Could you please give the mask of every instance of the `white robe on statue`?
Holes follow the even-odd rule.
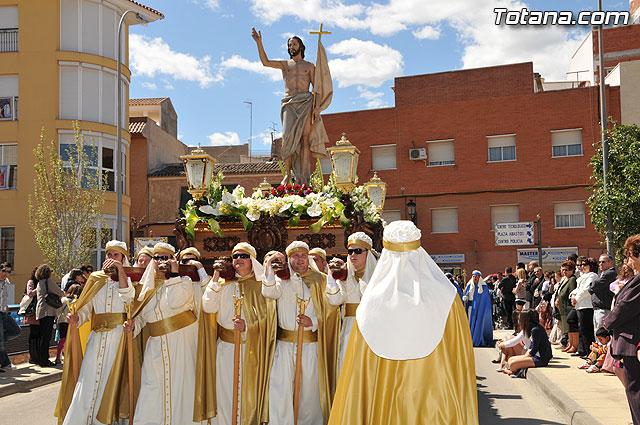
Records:
[[[193,424],[193,418],[197,336],[198,327],[197,321],[187,326],[164,335],[149,338],[146,345],[142,367],[141,386],[134,417],[134,425],[180,425]],[[188,276],[168,278],[155,293],[153,298],[135,318],[135,337],[146,324],[169,318],[185,311],[197,311],[196,303],[194,299],[194,284]]]
[[[277,340],[269,387],[269,413],[270,423],[281,425],[294,425],[293,402],[296,350],[297,344]],[[278,327],[290,331],[298,331],[296,320],[298,314],[296,296],[309,300],[304,314],[310,318],[313,324],[311,328],[305,328],[305,331],[317,331],[318,323],[310,291],[297,273],[291,271],[291,279],[281,280],[273,275],[272,271],[265,270],[265,274],[262,279],[262,292],[264,296],[277,300],[277,315]],[[317,342],[303,344],[300,401],[298,416],[298,425],[323,425],[323,420],[318,377],[318,353]]]
[[[74,391],[72,400],[64,421],[63,425],[98,424],[103,424],[96,419],[104,391],[117,351],[123,330],[123,326],[116,326],[113,330],[102,332],[90,331],[77,383]],[[136,294],[129,278],[128,288],[119,289],[119,283],[109,278],[107,282],[91,300],[77,312],[79,318],[78,327],[90,320],[92,311],[96,314],[113,313],[126,313],[125,303],[131,303]]]

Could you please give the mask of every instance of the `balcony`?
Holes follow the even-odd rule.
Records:
[[[18,28],[6,28],[4,29],[0,29],[0,52],[18,52]]]

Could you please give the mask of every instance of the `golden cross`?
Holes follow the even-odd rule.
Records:
[[[321,22],[319,31],[311,31],[310,34],[316,34],[319,36],[318,40],[320,43],[321,37],[324,34],[331,34],[331,32],[325,31],[323,31],[323,25]]]
[[[310,299],[306,299],[298,297],[296,293],[297,305],[299,313],[300,314],[305,314],[306,308],[308,304],[310,301],[311,297],[308,298]]]

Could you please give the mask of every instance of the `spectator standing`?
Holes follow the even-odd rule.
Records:
[[[526,292],[526,300],[529,304],[529,308],[533,309],[534,303],[535,282],[537,277],[534,271],[538,265],[537,261],[532,261],[527,264]]]
[[[611,347],[612,356],[617,359],[622,358],[624,366],[625,385],[626,393],[634,425],[640,425],[640,364],[637,353],[640,340],[640,235],[634,235],[627,239],[624,246],[624,254],[635,275],[631,280],[623,286],[615,297],[615,305],[611,312],[603,319],[604,327],[613,332]]]
[[[569,260],[564,262],[561,267],[561,272],[563,275],[563,281],[560,283],[555,301],[555,305],[560,313],[563,333],[568,334],[568,343],[566,347],[563,351],[567,351],[576,352],[579,340],[579,334],[569,329],[569,325],[567,321],[567,317],[569,313],[573,308],[569,297],[571,293],[577,286],[577,281],[575,275],[575,263]]]
[[[527,294],[526,289],[526,272],[523,267],[516,270],[517,284],[513,291],[515,295],[515,305],[517,310],[522,310],[526,303],[526,298]]]
[[[8,285],[10,284],[9,275],[11,274],[12,268],[11,264],[6,262],[1,264],[0,265],[0,372],[4,372],[3,368],[15,369],[15,366],[11,362],[4,348],[4,342],[19,336],[21,332],[20,328],[10,315],[8,312]]]
[[[80,297],[83,287],[81,283],[73,283],[68,285],[66,295],[61,299],[62,303],[62,307],[58,310],[57,315],[58,336],[59,336],[57,347],[56,358],[54,363],[57,365],[60,361],[60,357],[63,351],[67,336],[68,328],[67,314],[70,314],[68,303],[71,302]],[[81,273],[80,276],[84,279]]]
[[[598,278],[596,272],[598,268],[595,258],[579,256],[577,266],[581,270],[581,274],[577,279],[577,285],[575,290],[571,294],[571,302],[577,312],[579,332],[579,343],[577,352],[574,355],[583,357],[588,355],[590,347],[595,341],[595,333],[593,327],[593,307],[589,290],[591,286]]]
[[[39,364],[42,367],[51,367],[56,365],[49,360],[49,345],[53,329],[54,320],[56,316],[56,309],[45,302],[45,297],[49,292],[61,297],[65,294],[51,277],[52,272],[48,264],[42,264],[37,269],[35,275],[37,281],[37,295],[36,318],[40,324],[40,335],[37,342],[37,348]]]
[[[40,327],[39,322],[36,318],[36,313],[34,308],[33,313],[29,312],[25,314],[23,323],[28,324],[29,326],[29,338],[28,342],[29,348],[29,356],[30,354],[29,362],[33,364],[39,364],[40,362],[37,349],[37,342],[40,336]],[[25,294],[31,298],[36,297],[36,303],[37,301],[37,280],[35,275],[37,267],[32,270],[30,278],[26,285]]]
[[[513,327],[512,313],[514,309],[515,297],[514,292],[513,292],[516,286],[516,279],[512,273],[512,267],[506,267],[505,271],[505,275],[500,282],[498,287],[501,292],[503,300],[503,303],[507,319],[507,325],[509,329],[512,329]]]
[[[610,312],[612,302],[614,294],[610,289],[611,283],[615,281],[617,276],[613,259],[609,254],[602,254],[599,258],[598,262],[601,273],[599,277],[592,283],[589,292],[594,310],[593,317],[593,325],[595,330],[599,329],[602,325],[603,318]]]
[[[541,292],[545,281],[545,277],[542,268],[536,265],[532,273],[534,278],[531,287],[533,291],[533,299],[532,304],[530,308],[535,310],[535,308],[540,302],[542,298]]]

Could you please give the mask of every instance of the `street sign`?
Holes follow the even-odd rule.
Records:
[[[506,246],[529,245],[534,245],[533,226],[533,222],[518,222],[516,223],[498,223],[495,227],[495,242],[496,246]]]

